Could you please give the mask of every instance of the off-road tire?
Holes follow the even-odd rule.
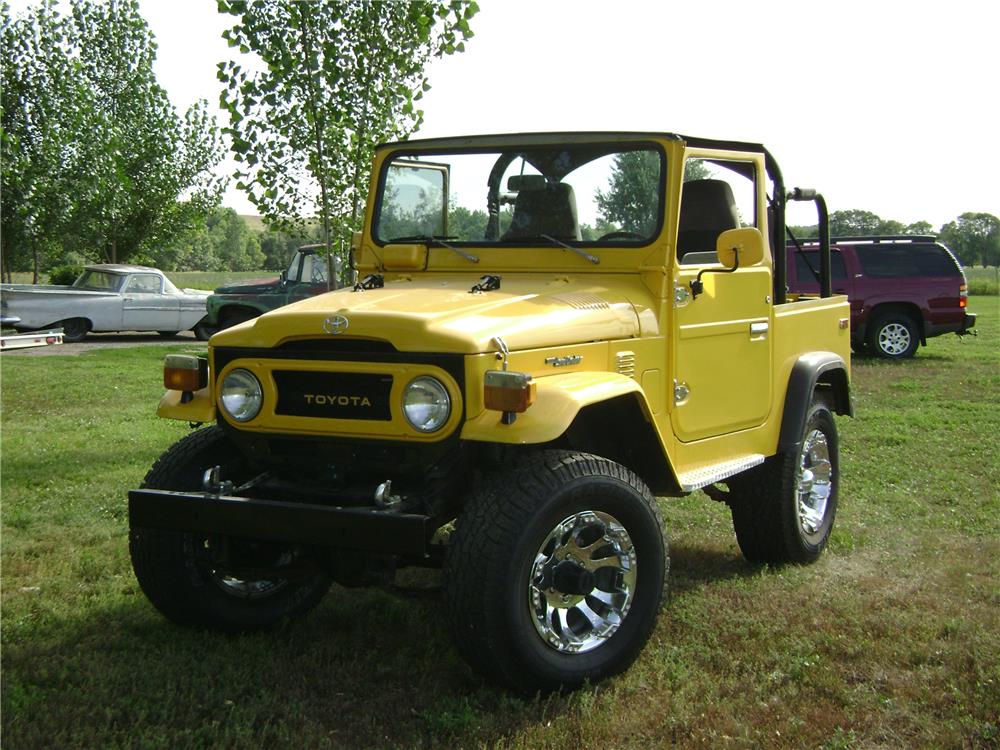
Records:
[[[458,519],[447,556],[445,593],[447,621],[458,651],[479,674],[527,694],[575,688],[588,680],[596,681],[625,670],[637,657],[654,628],[666,583],[669,559],[663,524],[656,502],[642,481],[626,468],[598,456],[562,451],[542,451],[524,455],[518,463],[489,477],[469,502]],[[620,624],[590,645],[590,650],[572,654],[544,641],[537,606],[532,604],[533,568],[537,568],[542,545],[563,528],[563,520],[594,518],[614,519],[624,531],[629,543],[622,546],[635,552],[630,564],[635,585]],[[590,563],[606,563],[611,548],[597,549],[591,541]],[[566,546],[582,541],[574,532]]]
[[[192,330],[197,340],[202,341],[206,341],[210,339],[212,335],[218,331],[218,327],[212,326],[204,322],[199,322]]]
[[[730,481],[729,503],[738,544],[747,561],[759,564],[811,563],[819,558],[827,544],[835,518],[839,485],[839,452],[837,431],[830,408],[821,398],[814,398],[805,422],[800,450],[795,453],[781,453],[769,459],[762,465]],[[807,453],[807,439],[816,433],[822,434],[829,460],[830,489],[822,515],[822,521],[811,534],[804,527],[805,522],[800,516],[801,506],[799,491],[803,486],[802,464]]]
[[[903,359],[913,357],[920,343],[918,324],[911,316],[903,312],[890,310],[876,315],[868,326],[866,340],[868,353],[886,359]]]
[[[299,550],[275,551],[276,545],[229,540],[233,544],[243,545],[249,555],[261,553],[261,565],[274,563],[275,558],[288,560],[290,574],[285,579],[241,581],[216,568],[207,553],[211,545],[222,543],[221,538],[200,534],[134,527],[130,531],[130,552],[134,571],[142,590],[155,607],[170,620],[185,626],[209,628],[232,632],[267,628],[284,619],[302,615],[317,605],[330,586],[329,576],[299,559]],[[217,425],[190,434],[176,443],[156,461],[144,480],[143,488],[185,491],[200,490],[204,471],[217,465],[222,467],[223,478],[247,479],[242,456]]]

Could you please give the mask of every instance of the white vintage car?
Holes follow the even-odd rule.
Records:
[[[0,284],[0,305],[4,317],[20,319],[14,326],[23,331],[62,327],[66,343],[80,341],[90,332],[139,331],[155,331],[164,336],[172,336],[180,331],[192,329],[200,340],[208,339],[210,332],[203,321],[206,311],[206,299],[212,292],[192,289],[178,290],[159,269],[141,266],[108,264],[88,265],[72,286],[52,286],[9,284]]]

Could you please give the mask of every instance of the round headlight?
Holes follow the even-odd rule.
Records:
[[[407,420],[416,430],[423,432],[433,432],[441,428],[448,420],[451,409],[450,397],[444,385],[436,379],[428,376],[422,376],[413,380],[406,388],[403,395],[403,410]]]
[[[220,399],[222,407],[227,414],[238,422],[247,422],[257,416],[262,406],[263,396],[261,385],[255,376],[250,372],[244,369],[233,369],[223,380],[220,391]]]

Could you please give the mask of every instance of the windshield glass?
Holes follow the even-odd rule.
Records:
[[[108,292],[114,292],[118,290],[123,278],[121,275],[88,269],[84,271],[78,279],[73,284],[74,288]]]
[[[663,212],[664,153],[652,144],[602,144],[551,145],[506,151],[402,153],[387,162],[382,174],[374,224],[375,239],[378,243],[440,241],[454,244],[497,245],[553,244],[634,246],[649,243],[658,233]]]

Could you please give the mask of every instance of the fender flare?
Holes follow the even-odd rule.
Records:
[[[834,400],[833,411],[838,414],[853,417],[854,411],[850,391],[849,367],[841,356],[832,352],[812,352],[799,357],[792,368],[785,397],[781,427],[777,449],[783,453],[798,452],[801,446],[802,436],[813,394],[818,384],[830,387]]]
[[[598,372],[576,372],[542,377],[535,380],[537,390],[535,402],[510,425],[500,425],[501,412],[486,410],[466,422],[461,431],[462,440],[522,445],[548,443],[562,436],[585,407],[625,395],[634,395],[640,403],[646,418],[652,422],[651,413],[640,385],[634,380],[618,373]]]

